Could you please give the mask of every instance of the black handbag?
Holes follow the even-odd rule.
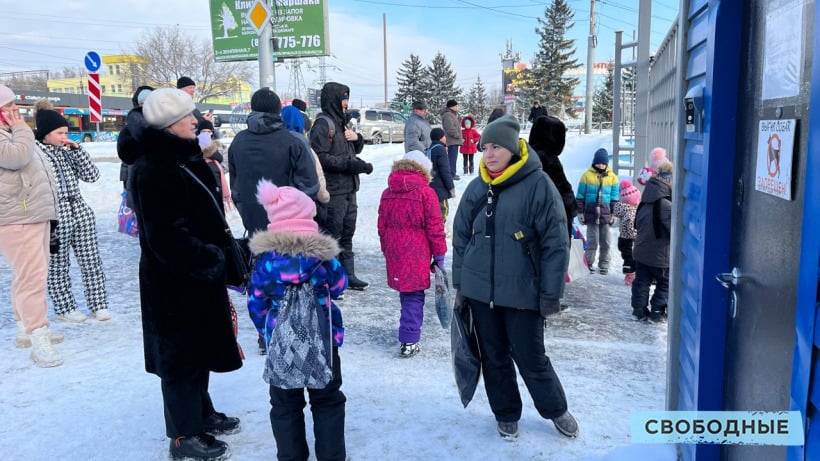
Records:
[[[238,239],[234,238],[223,212],[213,195],[204,183],[184,165],[179,166],[200,185],[206,191],[223,222],[225,235],[227,241],[225,247],[225,267],[226,283],[229,287],[241,293],[245,293],[250,281],[252,257],[248,244],[250,240],[246,237]]]

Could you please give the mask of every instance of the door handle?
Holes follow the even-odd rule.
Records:
[[[716,274],[715,278],[721,285],[729,290],[730,294],[729,314],[731,318],[736,318],[737,314],[738,302],[736,288],[741,276],[737,267],[734,267],[731,272]]]

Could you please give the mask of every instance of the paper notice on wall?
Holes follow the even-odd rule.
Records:
[[[766,34],[764,44],[764,63],[762,87],[762,100],[795,96],[799,93],[802,58],[802,48],[803,2],[799,1],[773,11],[766,15]]]
[[[796,123],[796,119],[786,120],[761,120],[760,124],[755,175],[755,189],[787,200],[791,200],[791,180],[792,164]]]

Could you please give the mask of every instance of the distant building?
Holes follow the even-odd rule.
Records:
[[[100,77],[101,92],[103,96],[125,97],[130,98],[137,87],[146,83],[137,81],[137,67],[148,62],[143,58],[136,55],[124,55],[106,55],[101,57],[103,64],[99,71]],[[249,100],[251,92],[250,86],[244,81],[234,79],[229,82],[229,91],[227,95],[209,98],[203,103],[214,104],[238,104]],[[84,72],[79,77],[56,79],[49,79],[47,83],[48,91],[54,93],[81,94],[87,94],[87,79]],[[173,86],[176,82],[169,82],[168,86]]]

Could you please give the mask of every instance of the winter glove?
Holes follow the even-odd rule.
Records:
[[[444,258],[446,258],[442,255],[437,255],[433,256],[433,261],[431,264],[431,272],[435,273],[435,266],[439,266],[438,267],[443,270],[444,268]]]
[[[366,162],[362,160],[359,160],[359,173],[371,174],[373,170],[373,165],[370,163]]]
[[[560,305],[560,301],[557,299],[541,299],[540,302],[539,308],[541,316],[545,318],[550,315],[556,314],[561,311]]]
[[[60,246],[60,242],[57,234],[58,220],[51,220],[50,225],[49,250],[50,254],[57,254],[59,250]]]

